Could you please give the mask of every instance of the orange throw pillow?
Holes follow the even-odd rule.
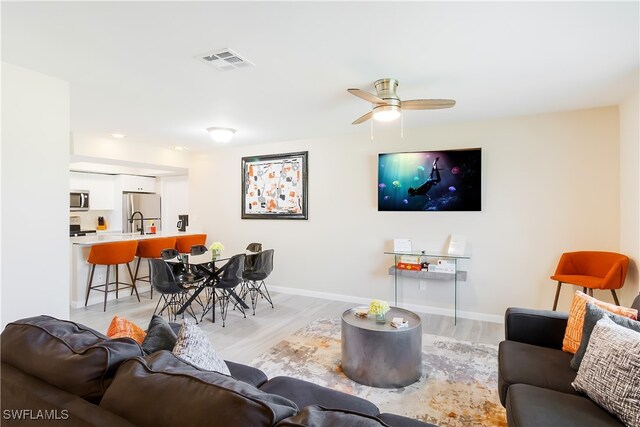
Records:
[[[110,339],[126,337],[133,339],[141,345],[147,333],[141,328],[127,319],[116,315],[112,320],[106,334]]]
[[[580,291],[576,291],[570,309],[568,321],[563,342],[562,350],[570,353],[574,355],[580,345],[587,302],[591,302],[604,310],[632,319],[637,320],[638,311],[634,309],[619,306],[598,300]]]

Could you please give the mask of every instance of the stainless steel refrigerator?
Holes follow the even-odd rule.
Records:
[[[161,200],[160,195],[156,194],[140,193],[125,193],[123,195],[123,232],[127,233],[134,232],[140,232],[141,228],[145,230],[145,234],[149,233],[154,225],[157,233],[162,229],[161,217]],[[133,215],[133,223],[131,221]]]

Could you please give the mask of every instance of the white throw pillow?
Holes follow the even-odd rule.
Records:
[[[230,376],[231,374],[224,360],[218,355],[210,341],[201,329],[192,321],[188,319],[184,319],[177,338],[177,341],[173,349],[173,354],[204,370],[215,371]]]
[[[624,424],[633,427],[640,427],[640,367],[640,333],[616,324],[606,316],[596,323],[588,343],[587,348],[576,378],[572,385],[578,391],[584,392],[594,401],[621,419]]]

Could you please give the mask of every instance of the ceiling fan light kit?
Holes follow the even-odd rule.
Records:
[[[372,110],[355,120],[352,124],[359,124],[368,120],[372,117],[377,121],[392,121],[402,117],[402,110],[422,110],[451,108],[455,105],[455,101],[450,99],[421,99],[402,101],[397,94],[396,91],[398,84],[398,80],[390,78],[376,80],[374,84],[376,91],[376,95],[370,93],[359,89],[348,89],[348,92],[372,104]]]
[[[214,141],[218,143],[225,143],[229,142],[232,138],[236,131],[236,130],[231,128],[217,127],[208,127],[207,130]]]
[[[401,109],[399,106],[391,105],[381,105],[373,108],[373,119],[377,121],[384,122],[388,122],[393,121],[399,118],[401,114]]]

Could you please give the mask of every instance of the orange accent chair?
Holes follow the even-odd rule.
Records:
[[[138,245],[136,255],[138,257],[135,269],[134,277],[134,281],[145,281],[150,283],[149,275],[145,276],[138,276],[141,259],[156,259],[161,258],[161,252],[165,249],[171,249],[175,248],[176,242],[176,237],[165,237],[161,238],[155,238],[142,240],[138,241]],[[150,296],[153,298],[153,287],[151,286]],[[131,292],[133,293],[133,288]]]
[[[131,269],[129,263],[134,260],[138,244],[134,239],[130,241],[117,242],[94,245],[91,248],[87,262],[92,265],[86,291],[85,308],[87,305],[91,289],[104,293],[104,305],[103,310],[106,311],[107,297],[109,292],[116,291],[116,300],[118,297],[118,291],[123,288],[131,287],[136,294],[138,301],[140,300]],[[96,285],[92,283],[96,265],[106,265],[106,279],[104,284]],[[119,281],[118,267],[121,263],[126,265],[131,279],[131,284],[124,283]],[[111,266],[115,266],[115,282],[109,282],[109,274]],[[108,289],[111,284],[115,284],[115,289]]]
[[[191,247],[195,245],[205,245],[207,234],[195,234],[193,235],[178,236],[176,239],[176,243],[175,248],[179,253],[189,254],[191,251]]]
[[[607,289],[611,290],[616,305],[620,305],[615,290],[621,288],[624,284],[629,265],[629,259],[626,255],[610,252],[588,251],[573,252],[563,253],[560,259],[554,275],[549,278],[558,282],[553,308],[555,312],[562,283],[566,283],[583,287],[584,292],[593,296],[593,289]]]

